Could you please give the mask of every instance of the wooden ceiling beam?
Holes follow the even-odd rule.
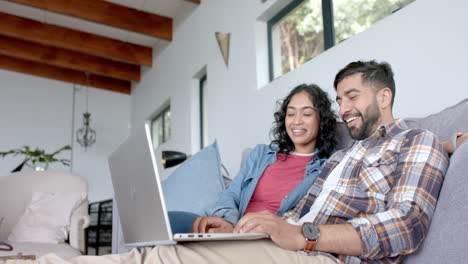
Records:
[[[88,79],[85,83],[86,86],[90,86],[107,90],[119,92],[129,94],[131,94],[131,83],[130,81],[122,80],[117,79],[108,77],[91,74]]]
[[[83,52],[102,57],[117,59],[152,67],[152,48],[142,46],[121,41],[93,34],[65,28],[44,23],[0,12],[0,34],[53,46]]]
[[[90,75],[88,79],[84,72],[59,67],[12,57],[0,55],[0,69],[8,70],[41,77],[77,84],[84,85],[111,91],[127,94],[131,94],[131,82],[112,78],[94,75]]]
[[[101,0],[69,0],[65,1],[61,0],[8,0],[8,1],[44,9],[50,11],[73,16],[95,22],[128,30],[133,31],[168,40],[172,40],[172,18],[165,17],[150,13],[141,11]]]
[[[201,0],[185,0],[191,2],[198,4],[202,3],[201,2]]]
[[[115,61],[78,52],[63,49],[40,44],[0,35],[0,54],[6,55],[10,56],[57,66],[67,68],[88,72],[124,80],[139,81],[140,79],[140,66],[138,65]]]

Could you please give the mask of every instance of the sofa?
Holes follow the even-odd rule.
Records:
[[[430,229],[426,239],[417,251],[405,258],[404,263],[413,263],[417,264],[424,263],[466,263],[468,259],[468,252],[467,248],[468,244],[468,174],[465,170],[468,159],[468,141],[459,147],[450,157],[450,162],[439,197],[435,212],[432,220]],[[452,135],[457,132],[468,132],[468,99],[465,99],[460,102],[437,113],[421,118],[404,118],[407,125],[411,128],[420,128],[429,130],[438,136],[441,142],[449,140]],[[348,133],[344,124],[339,123],[339,148],[350,146],[353,142]]]
[[[427,237],[423,243],[416,252],[406,257],[404,263],[465,263],[468,258],[468,250],[466,250],[468,243],[468,229],[464,226],[468,224],[468,181],[464,179],[468,176],[464,172],[465,162],[468,162],[468,142],[460,146],[453,154],[450,158],[450,164],[446,174],[444,183],[440,193],[439,200],[432,221],[431,227]],[[455,132],[468,132],[468,98],[453,106],[447,108],[437,113],[421,118],[404,118],[407,125],[411,128],[420,128],[429,130],[436,134],[439,138],[441,142],[449,139]],[[130,250],[124,246],[117,214],[114,214],[114,222],[113,253],[121,253]],[[353,142],[348,133],[347,129],[343,123],[338,123],[338,149],[340,149],[351,146]],[[245,149],[242,153],[242,164],[249,153],[251,149]]]
[[[16,255],[20,252],[24,255],[35,255],[37,258],[48,253],[54,253],[61,257],[66,259],[81,255],[85,248],[84,232],[89,223],[87,194],[88,188],[87,181],[80,176],[63,171],[23,171],[0,177],[0,241],[7,242],[13,246],[13,251],[0,251],[0,256]]]
[[[404,263],[424,264],[457,263],[466,263],[468,259],[468,252],[467,248],[468,244],[468,179],[468,173],[464,170],[468,161],[468,141],[457,148],[455,152],[450,156],[450,162],[439,197],[438,201],[427,237],[417,251],[405,258]],[[468,98],[458,103],[439,112],[422,118],[403,118],[406,124],[411,128],[417,128],[426,129],[436,134],[441,142],[448,140],[457,132],[468,132]],[[337,149],[341,149],[352,146],[353,142],[344,123],[338,122],[338,144]],[[245,149],[242,154],[242,164],[251,149]]]

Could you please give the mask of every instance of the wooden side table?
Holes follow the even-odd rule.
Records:
[[[11,260],[15,259],[28,260],[36,260],[36,256],[34,255],[23,255],[20,253],[16,254],[18,255],[4,256],[0,256],[0,260]]]

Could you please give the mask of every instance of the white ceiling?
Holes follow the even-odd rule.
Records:
[[[0,0],[0,11],[46,23],[100,35],[123,41],[146,46],[155,48],[163,46],[167,41],[146,35],[129,31],[122,29],[104,25],[77,18],[47,11],[40,9],[14,3],[8,1]],[[173,18],[173,33],[177,27],[198,5],[189,1],[181,0],[106,0],[109,2],[137,9],[138,10]],[[158,53],[157,49],[152,52]]]

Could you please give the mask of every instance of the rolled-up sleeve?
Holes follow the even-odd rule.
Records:
[[[354,227],[361,237],[362,245],[361,259],[377,259],[409,254],[417,249],[427,234],[438,197],[448,165],[448,158],[437,138],[430,132],[418,130],[414,130],[408,133],[408,141],[401,146],[401,152],[393,177],[395,181],[391,190],[386,194],[387,210],[374,214],[352,219],[348,221]]]

